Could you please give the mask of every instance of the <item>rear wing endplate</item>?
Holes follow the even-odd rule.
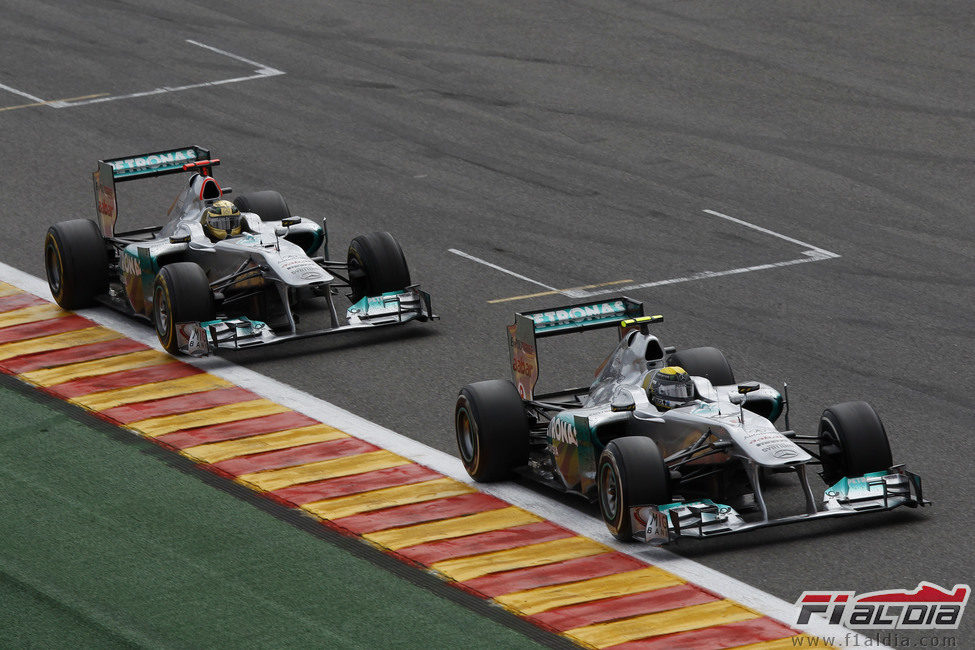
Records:
[[[93,174],[97,218],[103,237],[110,237],[114,235],[114,228],[117,217],[117,204],[115,183],[182,172],[187,170],[186,166],[191,165],[190,169],[197,169],[206,176],[211,176],[211,167],[219,164],[219,160],[211,160],[209,150],[196,146],[188,146],[183,148],[152,152],[105,160],[99,160],[97,168]]]
[[[514,382],[522,399],[533,399],[535,387],[539,373],[536,339],[546,337],[618,326],[624,320],[643,317],[643,303],[622,296],[598,302],[573,304],[546,310],[516,313],[514,323],[508,327],[509,354]]]

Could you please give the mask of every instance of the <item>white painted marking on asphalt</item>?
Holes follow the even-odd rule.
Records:
[[[838,254],[802,241],[728,215],[711,210],[705,208],[703,212],[781,239],[808,249],[802,253],[806,257],[784,261],[718,271],[704,271],[689,275],[662,280],[633,284],[611,289],[604,289],[588,292],[583,297],[588,297],[621,291],[625,291],[686,282],[777,268],[842,257]]]
[[[840,255],[787,236],[782,234],[748,222],[708,209],[704,209],[703,212],[713,215],[755,230],[784,240],[815,251],[824,256],[823,259],[836,257],[840,257]]]
[[[263,64],[212,46],[190,39],[186,39],[186,42],[228,57],[254,66],[257,68],[256,72],[262,72],[266,75],[274,75],[285,74],[281,71],[270,67]]]
[[[7,91],[39,103],[47,103],[46,101],[40,98],[6,85],[0,83],[0,88]]]
[[[156,95],[205,87],[222,85],[281,75],[285,74],[285,72],[229,52],[186,38],[186,42],[224,56],[255,66],[254,74],[250,75],[178,86],[165,86],[147,91],[102,97],[80,101],[56,101],[47,104],[56,108],[63,108]]]
[[[658,286],[681,283],[730,275],[759,271],[828,259],[822,256],[809,256],[785,261],[713,272],[714,271],[703,271],[691,275],[643,283],[626,285],[610,289],[606,289],[584,292],[583,298],[629,290],[642,289]]]
[[[51,105],[57,108],[62,108],[142,97],[167,93],[176,92],[197,88],[241,82],[261,78],[269,75],[259,74],[255,75],[205,82],[174,87],[163,87],[141,92],[122,95],[117,95],[98,98],[74,102],[52,102]]]
[[[838,625],[833,625],[816,616],[807,624],[795,624],[796,610],[793,604],[732,577],[683,557],[667,549],[619,542],[611,537],[600,519],[583,515],[576,509],[547,497],[542,493],[514,484],[478,484],[471,479],[458,458],[402,435],[289,385],[240,366],[220,357],[197,358],[181,357],[184,361],[276,402],[340,429],[352,435],[415,461],[456,480],[475,486],[480,490],[541,516],[576,533],[596,540],[619,551],[653,564],[676,575],[812,635],[835,638],[835,645],[843,647],[886,647]],[[83,316],[156,349],[162,350],[151,326],[102,307],[77,311]],[[52,299],[47,281],[0,262],[0,280],[47,299]],[[828,585],[815,585],[811,588],[828,588]]]
[[[456,249],[451,248],[447,250],[454,254],[484,265],[512,276],[544,288],[557,293],[561,293],[560,290],[535,280],[482,259]]]
[[[808,249],[801,254],[806,257],[789,260],[718,271],[703,271],[688,275],[660,280],[628,284],[624,286],[616,286],[610,289],[601,289],[590,291],[578,288],[563,290],[559,290],[453,248],[448,251],[546,288],[571,298],[582,299],[617,292],[649,288],[764,270],[842,257],[839,254],[731,216],[705,208],[703,212],[781,239]],[[507,301],[534,297],[535,293],[501,300]],[[488,302],[501,302],[497,300]]]

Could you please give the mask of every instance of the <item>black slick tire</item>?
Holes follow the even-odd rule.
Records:
[[[96,296],[108,290],[108,256],[105,242],[96,224],[88,219],[77,219],[56,224],[50,227],[45,238],[44,253],[45,270],[51,292],[59,306],[65,309],[77,309],[94,305]]]
[[[819,449],[822,462],[822,474],[825,481],[831,485],[843,477],[859,477],[867,473],[889,469],[893,463],[887,434],[880,418],[871,405],[863,401],[852,401],[833,405],[824,410],[819,425]]]
[[[459,452],[465,468],[472,478],[480,482],[492,482],[505,479],[514,468],[527,463],[529,451],[529,426],[522,400],[513,384],[506,380],[489,380],[470,384],[461,389],[455,407],[455,428]]]
[[[630,508],[634,506],[667,504],[671,501],[670,475],[659,449],[653,440],[642,436],[627,436],[610,441],[600,456],[597,473],[598,498],[601,514],[606,525],[616,539],[626,542],[634,541],[634,532],[630,516]]]
[[[234,203],[241,212],[257,213],[264,222],[279,221],[291,217],[291,212],[286,202],[279,192],[271,190],[264,190],[239,195],[234,199]]]
[[[730,365],[723,353],[715,347],[697,347],[677,351],[668,358],[668,363],[673,366],[680,366],[691,375],[705,377],[715,386],[731,385],[735,383],[734,375]]]
[[[347,257],[352,301],[356,302],[366,296],[378,296],[385,292],[402,290],[411,284],[410,274],[401,246],[389,232],[375,232],[355,237],[350,244]]]
[[[174,262],[163,267],[156,276],[153,287],[153,322],[161,345],[171,354],[179,354],[176,330],[176,323],[213,320],[215,314],[214,300],[207,276],[200,266],[192,262]]]

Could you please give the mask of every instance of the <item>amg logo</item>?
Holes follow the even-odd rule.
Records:
[[[921,582],[914,591],[880,591],[857,595],[853,592],[828,591],[824,592],[805,591],[795,603],[799,609],[797,624],[807,624],[813,614],[821,615],[832,624],[839,624],[852,629],[958,629],[970,592],[970,585],[956,585],[950,591],[928,582]]]
[[[552,424],[549,433],[552,440],[562,442],[566,444],[577,445],[577,436],[574,424],[558,417]]]

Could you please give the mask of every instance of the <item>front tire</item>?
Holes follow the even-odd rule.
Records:
[[[402,249],[394,237],[389,232],[376,232],[355,237],[350,244],[347,257],[352,301],[356,302],[366,296],[377,296],[390,291],[402,290],[411,284],[410,273]]]
[[[470,384],[461,389],[455,407],[455,428],[459,452],[465,468],[471,477],[480,482],[491,482],[505,479],[514,467],[527,464],[529,452],[529,426],[522,400],[513,384],[506,380],[489,380]]]
[[[104,240],[97,225],[89,219],[77,219],[56,224],[50,227],[45,238],[44,257],[46,274],[51,292],[58,305],[65,309],[77,309],[91,306],[98,295],[106,292],[108,288],[108,256]]]
[[[707,378],[715,386],[721,386],[735,384],[734,374],[729,363],[724,355],[719,349],[712,347],[699,347],[680,350],[672,354],[668,360],[668,364],[682,367],[688,374]]]
[[[214,300],[207,276],[200,266],[192,262],[174,262],[163,267],[156,276],[153,287],[153,320],[160,343],[171,354],[179,354],[176,324],[184,322],[201,322],[211,320],[215,317],[215,307]]]
[[[821,417],[818,436],[823,478],[830,486],[843,477],[859,477],[871,472],[889,469],[893,463],[889,442],[885,429],[877,413],[867,402],[854,401],[836,404],[825,409]]]
[[[670,475],[659,449],[654,441],[642,436],[629,436],[615,439],[608,444],[600,456],[597,475],[598,495],[600,510],[604,521],[615,538],[625,542],[633,541],[634,532],[630,516],[630,508],[634,506],[667,504],[671,501]]]

